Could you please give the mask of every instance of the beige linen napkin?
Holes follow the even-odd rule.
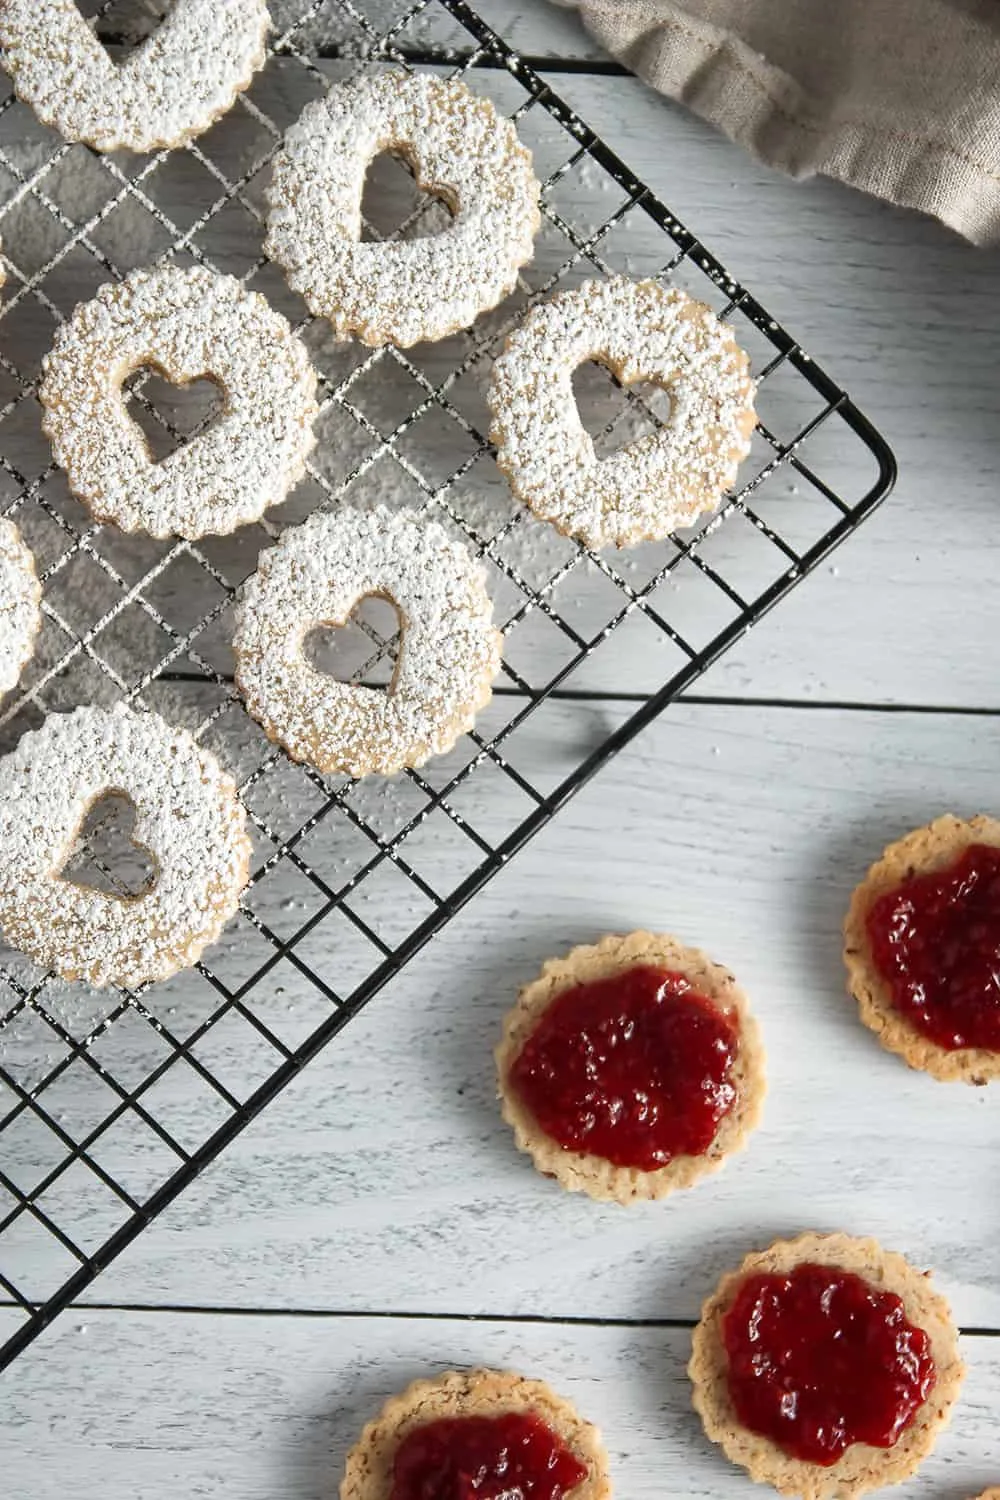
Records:
[[[797,176],[825,173],[894,202],[932,213],[977,244],[1000,242],[1000,0],[558,0],[578,7],[587,26],[609,51],[656,88],[681,101],[762,160]]]

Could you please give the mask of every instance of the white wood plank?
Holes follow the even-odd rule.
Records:
[[[603,1430],[617,1492],[626,1496],[681,1494],[724,1500],[753,1493],[750,1482],[709,1445],[691,1408],[686,1370],[690,1334],[659,1329],[598,1328],[273,1317],[165,1317],[154,1314],[88,1313],[84,1321],[65,1319],[4,1376],[0,1429],[7,1492],[40,1500],[63,1500],[70,1463],[75,1494],[128,1494],[138,1500],[170,1500],[178,1493],[232,1500],[309,1500],[335,1493],[344,1457],[361,1426],[392,1392],[419,1376],[456,1365],[483,1364],[519,1370],[547,1380]],[[969,1338],[963,1343],[969,1368],[963,1398],[931,1458],[900,1495],[927,1493],[928,1484],[950,1500],[973,1496],[997,1477],[993,1414],[1000,1397],[1000,1350],[995,1340]]]
[[[1,1379],[0,1437],[7,1493],[39,1500],[64,1500],[69,1473],[74,1495],[128,1495],[136,1500],[171,1500],[178,1494],[229,1500],[310,1500],[335,1494],[346,1453],[361,1427],[387,1396],[415,1378],[444,1368],[480,1364],[512,1368],[546,1379],[603,1430],[617,1494],[642,1498],[678,1494],[724,1500],[753,1494],[752,1483],[708,1443],[692,1410],[685,1368],[690,1343],[687,1331],[444,1322],[90,1313],[65,1319]],[[935,1493],[952,1500],[973,1496],[997,1477],[994,1411],[1000,1398],[1000,1349],[994,1339],[968,1338],[963,1343],[969,1370],[962,1397],[933,1454],[900,1494]]]
[[[615,1317],[692,1316],[711,1278],[746,1247],[809,1225],[871,1233],[936,1269],[966,1326],[1000,1324],[993,1185],[1000,1127],[995,1093],[947,1086],[909,1072],[863,1029],[843,991],[838,930],[850,889],[889,839],[949,807],[968,814],[993,804],[997,769],[991,727],[957,717],[677,708],[609,768],[474,903],[103,1277],[90,1294],[94,1300],[367,1310],[564,1315],[587,1311]],[[490,1053],[502,1013],[545,955],[602,933],[644,925],[675,931],[730,964],[749,989],[766,1037],[771,1088],[766,1118],[750,1149],[717,1178],[662,1205],[622,1211],[562,1194],[516,1154],[494,1104]],[[319,1005],[284,969],[254,1000],[259,1014],[280,1032],[319,1017]],[[50,1252],[9,1233],[0,1268],[36,1295],[60,1268]],[[210,999],[200,981],[187,976],[148,997],[181,1036],[197,1023]],[[185,1089],[156,1096],[165,1120],[195,1137],[219,1117],[193,1075]],[[558,773],[559,743],[605,730],[600,710],[566,716],[523,765],[534,774]],[[139,1025],[101,1051],[125,1082],[140,1078],[161,1056],[154,1037]],[[248,1037],[232,1035],[211,1052],[212,1064],[234,1087],[260,1063]],[[149,1143],[125,1138],[102,1158],[135,1184],[158,1161]],[[88,1245],[106,1228],[106,1205],[76,1179],[71,1209]],[[352,957],[343,927],[329,926],[312,954],[335,984]],[[37,1038],[7,1038],[6,1060],[30,1073]],[[12,1139],[5,1167],[15,1175],[33,1167],[32,1141]],[[69,1089],[60,1104],[70,1130],[82,1105]],[[359,908],[376,926],[392,893]]]
[[[480,0],[477,8],[481,17],[502,37],[522,53],[533,57],[569,60],[607,60],[608,55],[604,48],[592,38],[580,21],[575,8],[552,4],[544,5],[522,0]]]

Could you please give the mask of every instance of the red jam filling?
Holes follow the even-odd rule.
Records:
[[[951,1050],[968,1046],[1000,1050],[1000,849],[974,843],[946,868],[912,877],[875,901],[866,918],[871,957],[890,993],[892,1004],[917,1030],[939,1046]]]
[[[736,1414],[745,1427],[773,1441],[792,1457],[825,1467],[834,1464],[853,1442],[891,1448],[936,1384],[928,1334],[906,1321],[902,1299],[874,1287],[856,1274],[805,1262],[788,1274],[756,1274],[745,1279],[723,1321],[723,1339],[728,1358],[728,1387]]]
[[[497,1500],[559,1500],[585,1478],[588,1470],[549,1427],[532,1413],[518,1412],[489,1417],[473,1416],[436,1419],[413,1429],[401,1442],[395,1454],[391,1500]]]
[[[732,1106],[737,1094],[729,1074],[739,1043],[737,1027],[682,975],[651,966],[636,966],[607,979],[582,984],[555,997],[513,1064],[509,1080],[543,1131],[564,1148],[599,1155],[617,1166],[654,1170],[670,1163],[677,1155],[705,1153],[714,1138],[720,1120]]]

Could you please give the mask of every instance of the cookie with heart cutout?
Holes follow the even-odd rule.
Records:
[[[11,76],[17,95],[32,107],[40,120],[60,133],[67,141],[84,142],[105,153],[125,149],[140,153],[176,147],[205,131],[230,109],[237,95],[247,88],[266,59],[265,40],[271,22],[265,0],[176,0],[156,31],[120,62],[113,59],[73,0],[0,0],[0,45],[3,49],[3,66]]]

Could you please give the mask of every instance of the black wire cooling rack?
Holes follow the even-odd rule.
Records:
[[[885,442],[840,389],[538,76],[460,0],[276,0],[269,64],[225,119],[182,152],[110,157],[61,141],[11,96],[0,102],[0,222],[8,276],[0,335],[0,509],[15,518],[36,555],[46,594],[39,652],[0,715],[4,749],[50,710],[125,697],[192,729],[238,776],[256,837],[253,877],[238,919],[198,968],[138,994],[64,986],[7,951],[0,958],[0,1327],[14,1329],[0,1353],[5,1366],[146,1226],[574,792],[860,524],[891,487],[895,465]],[[60,321],[101,283],[168,255],[213,265],[262,290],[304,333],[321,376],[320,440],[307,480],[269,522],[228,537],[165,544],[92,525],[55,469],[40,430],[36,393],[40,359]],[[263,186],[283,129],[333,80],[386,63],[465,74],[514,118],[545,183],[538,249],[513,298],[461,336],[406,351],[338,343],[312,319],[261,254]],[[229,645],[232,597],[281,527],[340,499],[429,509],[482,555],[506,638],[504,676],[489,711],[449,756],[385,783],[326,778],[286,760],[250,722],[233,694]],[[701,297],[731,322],[761,381],[760,422],[742,485],[702,527],[626,554],[591,554],[528,517],[513,503],[491,460],[483,393],[492,354],[527,305],[561,285],[611,271],[661,275]],[[314,641],[317,663],[362,681],[386,682],[394,655],[396,621],[370,604],[350,627]],[[420,196],[399,162],[373,163],[364,204],[369,237],[434,232],[443,206]],[[659,422],[655,393],[619,389],[599,368],[585,367],[577,392],[600,452]],[[142,371],[130,391],[133,414],[162,454],[212,419],[199,390],[177,391]],[[135,892],[142,862],[124,857],[122,808],[98,807],[69,866],[75,879]],[[157,20],[156,5],[114,2],[88,12],[108,45],[138,42]],[[640,705],[610,733],[567,735],[566,714],[585,715],[594,702]]]

